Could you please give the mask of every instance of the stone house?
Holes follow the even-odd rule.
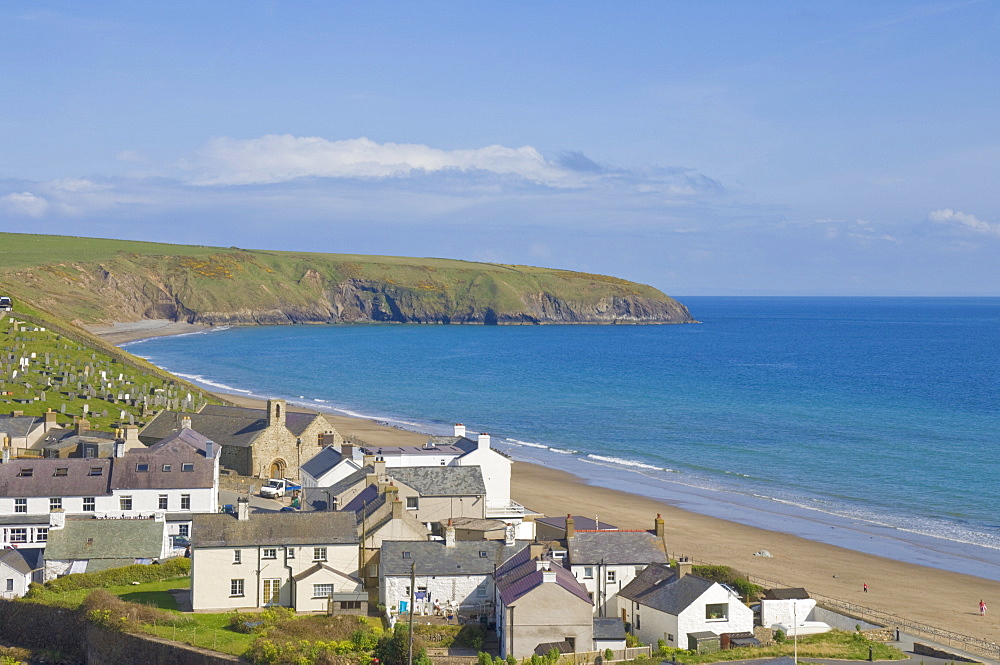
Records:
[[[729,587],[691,574],[691,563],[682,559],[675,569],[665,564],[653,564],[644,569],[637,577],[617,594],[616,601],[619,613],[625,622],[631,623],[633,633],[644,643],[653,644],[662,639],[669,647],[694,648],[707,637],[717,637],[725,633],[741,633],[752,632],[754,623],[752,610],[743,603],[737,593]]]
[[[273,399],[268,401],[265,409],[208,405],[196,414],[166,410],[159,413],[139,434],[140,439],[147,444],[157,441],[182,428],[193,428],[221,446],[221,466],[239,475],[266,478],[284,477],[300,480],[300,466],[315,455],[330,442],[342,443],[343,439],[324,417],[318,414],[289,411],[285,400]]]
[[[192,601],[194,611],[253,609],[279,605],[301,612],[367,613],[368,599],[359,576],[359,542],[355,514],[344,512],[263,513],[250,514],[248,501],[241,498],[237,504],[237,515],[221,514],[195,516],[192,533]]]
[[[98,572],[112,568],[139,563],[149,564],[171,555],[172,551],[165,523],[161,515],[151,519],[126,519],[66,518],[65,513],[57,512],[52,514],[52,521],[44,554],[45,562],[45,582],[70,573]]]

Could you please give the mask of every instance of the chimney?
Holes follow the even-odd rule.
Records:
[[[393,520],[398,520],[402,519],[405,511],[403,502],[397,498],[391,502],[392,516],[391,514]]]
[[[139,439],[138,432],[138,427],[134,425],[125,425],[123,429],[123,434],[126,451],[136,448],[146,448]]]
[[[369,466],[373,466],[376,459],[376,456],[369,453],[366,450],[362,460],[362,466],[365,467]]]
[[[345,442],[340,445],[340,452],[343,459],[353,459],[353,444],[347,443]]]
[[[456,530],[454,526],[451,518],[449,518],[447,525],[445,529],[445,546],[449,548],[454,548],[456,539]]]
[[[529,555],[532,560],[536,560],[543,555],[545,548],[544,544],[538,543],[533,543],[529,545]]]
[[[555,571],[549,570],[544,570],[542,573],[542,583],[556,583],[556,575]]]
[[[516,527],[513,523],[508,523],[505,528],[505,546],[514,546],[516,543]]]
[[[165,511],[155,511],[153,516],[154,522],[165,523]]]
[[[79,435],[89,430],[90,428],[90,422],[85,418],[80,418],[76,424],[76,434]]]
[[[65,528],[66,515],[64,509],[57,509],[49,512],[49,530],[56,530]]]
[[[692,573],[693,564],[687,556],[679,556],[676,562],[677,572],[677,577],[678,579],[684,576]]]
[[[58,426],[57,421],[57,414],[50,409],[44,414],[44,427],[43,431],[47,432],[54,428]]]
[[[125,442],[122,440],[116,440],[113,444],[113,456],[116,458],[120,458],[124,457],[125,449]]]
[[[536,571],[545,571],[550,570],[551,564],[549,560],[544,559],[540,559],[535,561],[536,565]]]
[[[249,499],[244,497],[239,497],[237,500],[237,519],[240,521],[249,521]]]
[[[486,450],[490,448],[490,435],[484,432],[480,432],[478,436],[478,450]]]
[[[381,477],[386,474],[386,463],[384,459],[378,459],[373,464],[375,474]]]
[[[268,411],[267,420],[267,426],[269,427],[276,424],[285,425],[286,403],[284,400],[276,399],[267,400],[267,407]]]
[[[575,536],[575,521],[571,515],[567,514],[565,525],[565,529],[566,533],[565,538],[568,540]]]
[[[210,459],[215,457],[215,442],[211,440],[207,440],[205,443],[205,457]]]
[[[190,416],[185,415],[181,418],[180,425],[181,429],[192,429],[192,422]]]
[[[3,464],[9,463],[10,459],[10,450],[9,446],[5,446],[0,454],[0,463],[5,463]]]
[[[654,522],[654,531],[657,538],[664,539],[665,535],[665,524],[661,514],[657,514],[656,518]]]
[[[460,423],[456,423],[454,426],[454,436],[459,437],[466,437],[466,428],[464,424]]]

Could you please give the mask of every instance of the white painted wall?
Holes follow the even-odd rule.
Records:
[[[461,609],[469,610],[474,609],[481,604],[491,602],[494,594],[491,576],[485,574],[464,576],[454,575],[424,576],[416,575],[416,590],[427,590],[431,596],[423,604],[418,600],[415,604],[417,613],[431,613],[435,600],[445,609],[449,601],[459,602]],[[399,601],[409,601],[408,589],[411,577],[407,576],[383,576],[380,582],[380,602],[388,608],[399,610]],[[478,593],[481,588],[483,595]]]
[[[614,616],[617,608],[617,593],[631,582],[645,566],[627,565],[572,565],[570,569],[578,581],[586,587],[588,592],[592,594],[595,615],[600,616],[603,607],[604,616]],[[614,573],[614,582],[604,582],[609,572]],[[591,569],[591,576],[587,576],[587,569]]]
[[[314,478],[303,470],[300,475],[302,487],[329,487],[361,469],[361,465],[350,459],[342,459],[339,463],[325,473],[320,475],[318,478]]]
[[[780,624],[791,625],[796,622],[800,622],[811,619],[811,614],[817,602],[813,599],[789,599],[785,600],[761,600],[761,626],[770,627],[774,624]]]
[[[31,574],[25,575],[6,564],[0,561],[0,598],[7,599],[22,597],[26,593],[27,588],[31,581]]]
[[[687,649],[687,633],[709,631],[717,634],[737,632],[753,632],[753,613],[751,609],[742,603],[738,595],[731,593],[724,587],[718,584],[714,584],[683,612],[678,618],[677,628],[679,633],[678,639],[683,640],[677,645]],[[728,603],[728,618],[724,620],[706,618],[706,605]]]
[[[489,506],[504,506],[510,503],[511,460],[490,448],[474,450],[462,456],[456,460],[456,465],[465,466],[480,466],[487,493],[487,501]]]

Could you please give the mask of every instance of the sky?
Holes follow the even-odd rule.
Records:
[[[466,2],[67,2],[6,0],[0,8],[0,230],[268,249],[437,257],[544,266],[609,274],[650,284],[671,295],[1000,295],[1000,2],[991,0],[884,2],[852,1]]]

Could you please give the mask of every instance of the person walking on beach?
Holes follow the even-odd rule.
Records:
[[[863,585],[863,589],[864,593],[867,593],[868,591],[868,587],[867,583],[864,583]]]
[[[985,602],[981,599],[979,604],[980,614],[981,616],[985,616],[987,609]]]

